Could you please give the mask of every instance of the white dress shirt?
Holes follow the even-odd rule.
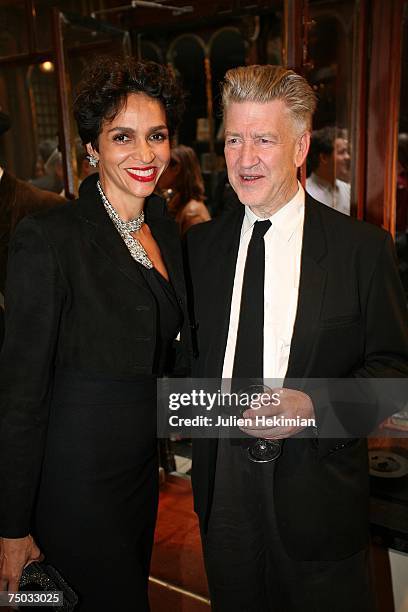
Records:
[[[350,199],[351,193],[350,184],[338,179],[335,180],[335,184],[333,185],[324,180],[313,172],[306,180],[306,189],[307,193],[320,202],[335,209],[344,214],[350,215]]]
[[[303,231],[305,192],[299,183],[298,193],[270,218],[272,225],[264,236],[265,246],[264,324],[264,379],[284,378],[286,374],[297,306],[300,274],[301,251]],[[230,379],[232,375],[238,327],[244,270],[248,247],[252,234],[254,224],[259,218],[246,206],[242,227],[234,280],[230,314],[228,335],[223,367],[223,379]]]

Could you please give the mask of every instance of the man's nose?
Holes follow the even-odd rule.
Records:
[[[242,143],[240,161],[242,166],[246,168],[251,167],[255,165],[259,162],[259,157],[256,148],[255,144],[251,140],[247,140]]]

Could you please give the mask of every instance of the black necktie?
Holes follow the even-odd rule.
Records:
[[[269,220],[255,222],[251,239],[249,243],[244,271],[239,320],[232,377],[238,379],[263,379],[264,317],[264,289],[265,267],[265,252],[264,235],[272,225]]]

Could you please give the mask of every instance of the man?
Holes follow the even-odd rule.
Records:
[[[350,158],[348,140],[344,130],[339,130],[333,126],[328,126],[312,133],[310,149],[308,157],[308,167],[311,173],[306,182],[306,191],[315,199],[345,214],[350,214]]]
[[[18,179],[0,166],[0,348],[3,342],[4,330],[4,301],[3,294],[5,290],[9,239],[19,221],[26,215],[62,204],[66,202],[64,198],[54,193],[39,189],[27,182]],[[10,128],[11,124],[9,116],[0,110],[0,136]]]
[[[306,195],[297,180],[297,170],[304,163],[309,147],[311,122],[316,97],[305,80],[292,71],[276,66],[248,66],[227,71],[223,87],[225,150],[229,181],[242,205],[217,219],[196,227],[186,234],[198,353],[193,372],[194,377],[237,379],[376,377],[400,377],[408,374],[408,339],[406,311],[395,265],[391,236],[379,228],[346,217]],[[368,523],[368,491],[367,450],[364,440],[302,437],[302,428],[297,426],[260,428],[253,420],[245,440],[215,439],[196,440],[193,455],[193,484],[196,510],[199,516],[213,609],[218,612],[328,612],[373,612],[367,565]],[[284,388],[278,408],[272,404],[262,407],[261,414],[315,418],[318,432],[322,419],[316,401],[305,392]],[[255,411],[247,410],[243,416],[253,417]],[[263,438],[263,446],[250,440]]]
[[[44,165],[44,174],[30,181],[32,185],[42,190],[59,194],[64,190],[63,175],[63,170],[62,155],[58,148],[55,148],[46,161]]]

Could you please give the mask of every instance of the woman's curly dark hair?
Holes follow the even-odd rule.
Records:
[[[123,107],[129,94],[136,93],[143,93],[148,96],[159,101],[165,109],[170,136],[174,134],[179,124],[184,107],[184,93],[170,69],[151,61],[138,61],[132,57],[126,58],[96,57],[83,73],[74,104],[74,116],[76,120],[80,137],[84,144],[90,143],[97,150],[98,137],[102,129],[103,122],[113,120]]]

